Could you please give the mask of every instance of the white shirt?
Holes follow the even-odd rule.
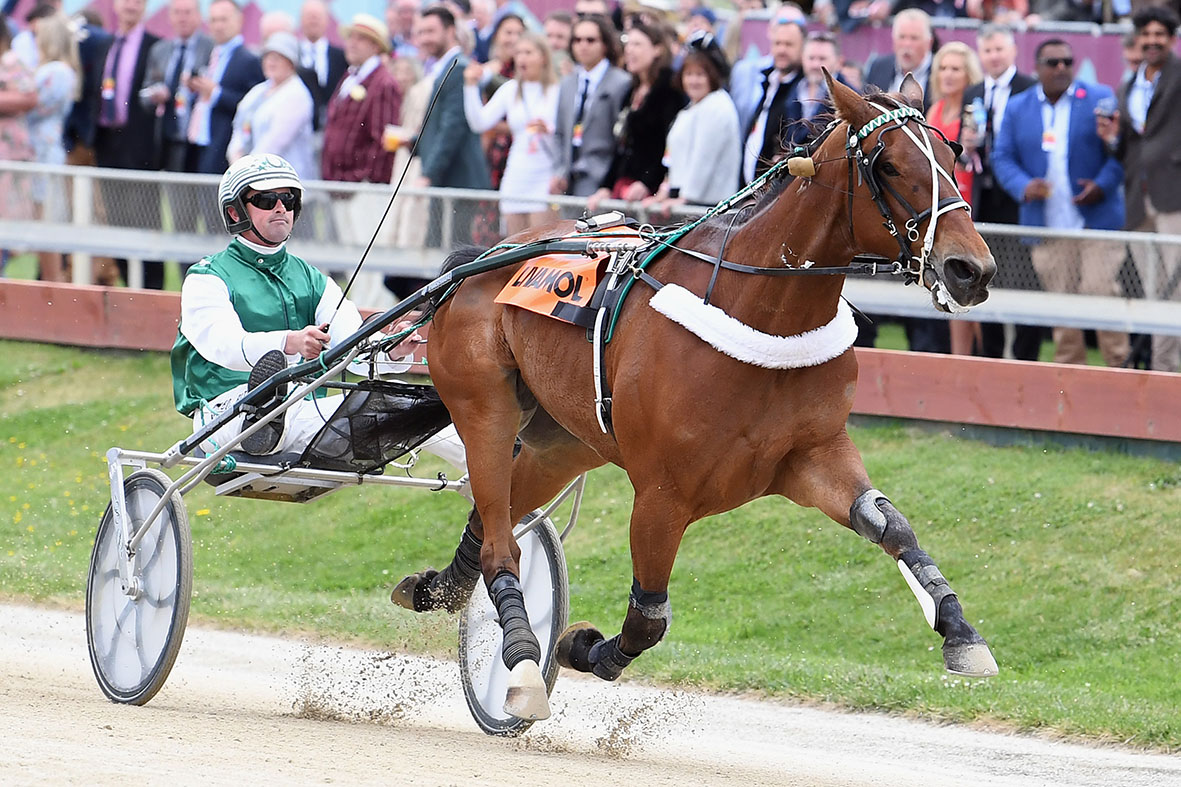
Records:
[[[1137,71],[1134,79],[1128,91],[1127,100],[1128,111],[1132,128],[1139,134],[1143,134],[1146,121],[1146,116],[1154,95],[1155,89],[1159,81],[1162,71],[1159,69],[1151,81],[1146,78],[1146,63],[1142,63]]]
[[[381,59],[379,55],[374,55],[365,61],[361,66],[354,69],[351,66],[342,82],[337,94],[341,97],[346,97],[354,87],[361,84],[381,63]]]
[[[1052,190],[1046,201],[1045,209],[1046,227],[1062,229],[1082,229],[1086,224],[1073,202],[1074,190],[1070,179],[1068,165],[1070,121],[1075,87],[1073,83],[1054,104],[1049,103],[1040,83],[1036,88],[1042,111],[1043,146],[1048,147],[1045,131],[1052,131],[1053,146],[1046,149],[1048,163],[1046,177]]]
[[[301,52],[301,65],[306,68],[311,68],[316,72],[318,81],[322,86],[326,86],[328,75],[328,40],[325,36],[314,42],[305,40],[300,42]]]
[[[1008,101],[1011,96],[1011,83],[1017,71],[1016,66],[1012,65],[1001,76],[995,79],[989,76],[985,77],[984,103],[986,108],[991,106],[993,138],[999,138],[1005,110]]]

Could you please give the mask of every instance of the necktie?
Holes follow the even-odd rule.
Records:
[[[180,40],[176,60],[167,84],[170,102],[165,113],[165,136],[169,139],[175,139],[178,131],[177,104],[177,95],[179,90],[181,74],[184,70],[184,65],[187,52],[187,40]]]
[[[119,68],[119,61],[125,40],[125,36],[117,36],[107,61],[102,85],[100,118],[102,125],[110,127],[115,125],[117,113],[116,86]]]
[[[573,158],[577,158],[582,142],[582,126],[589,89],[589,77],[583,77],[578,106],[574,120],[571,142],[573,147],[572,154]]]

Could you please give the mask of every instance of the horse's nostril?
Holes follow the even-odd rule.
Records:
[[[981,278],[983,274],[980,268],[961,258],[951,257],[946,260],[944,266],[945,277],[954,281],[962,286],[967,287],[977,283]]]

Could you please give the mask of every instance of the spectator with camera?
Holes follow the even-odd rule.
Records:
[[[1136,13],[1133,22],[1143,59],[1131,80],[1121,88],[1118,111],[1101,112],[1097,120],[1099,131],[1115,155],[1124,165],[1127,204],[1126,227],[1139,231],[1181,234],[1181,164],[1177,152],[1177,129],[1181,119],[1181,62],[1174,53],[1179,19],[1172,10],[1164,7],[1148,7]],[[1176,246],[1161,246],[1159,262],[1151,258],[1147,244],[1132,244],[1132,250],[1142,281],[1156,281],[1157,290],[1146,294],[1151,298],[1181,301],[1181,254]],[[1176,372],[1181,364],[1181,337],[1159,335],[1153,337],[1151,368],[1157,371]]]

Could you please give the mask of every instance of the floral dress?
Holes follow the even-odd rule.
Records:
[[[78,76],[74,69],[62,61],[54,61],[40,65],[34,74],[39,103],[28,115],[28,132],[35,160],[40,163],[58,165],[66,163],[66,153],[63,142],[63,128],[66,118],[72,107]],[[65,220],[65,191],[61,176],[40,175],[33,180],[33,200],[45,206],[44,218],[57,221]]]
[[[25,114],[0,115],[0,161],[33,161],[33,150],[29,139],[28,128]],[[21,219],[30,217],[29,180],[25,173],[0,172],[0,219]],[[0,56],[0,90],[7,91],[31,92],[35,89],[33,73],[21,61],[15,52],[11,50]]]

